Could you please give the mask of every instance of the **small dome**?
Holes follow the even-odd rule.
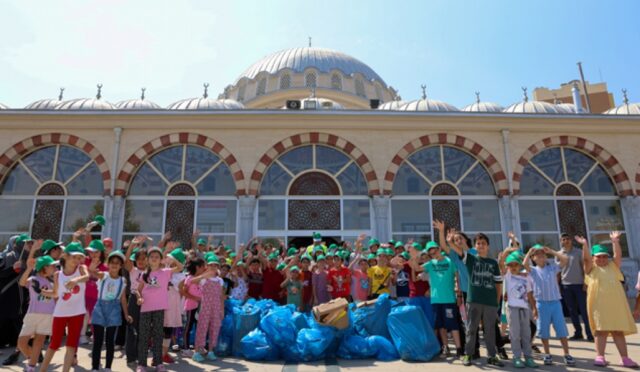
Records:
[[[97,85],[98,90],[95,98],[82,98],[65,101],[54,108],[57,110],[80,110],[84,111],[95,110],[114,110],[115,108],[112,104],[107,101],[101,99],[101,93],[102,83]]]
[[[241,103],[231,99],[217,99],[209,98],[208,91],[209,83],[204,83],[204,92],[202,97],[184,99],[171,104],[166,108],[169,110],[236,110],[244,109],[244,107]]]
[[[145,88],[142,88],[142,93],[140,98],[136,99],[124,100],[119,102],[115,104],[115,107],[120,110],[158,110],[163,108],[155,103],[146,99],[145,98]]]
[[[560,103],[562,104],[557,104],[555,105],[560,113],[565,114],[576,114],[576,107],[574,104],[564,103]]]
[[[330,99],[315,97],[308,97],[301,100],[301,105],[300,110],[343,110],[344,108],[341,104]],[[283,105],[282,109],[287,109],[287,107]]]
[[[608,110],[603,113],[609,115],[640,115],[640,103],[631,103],[630,105],[627,95],[627,90],[623,88],[623,104],[616,107]]]
[[[382,104],[378,107],[378,110],[393,111],[400,110],[400,107],[407,103],[401,100],[394,100],[392,101],[386,102]]]
[[[57,99],[42,99],[34,102],[30,104],[25,107],[26,110],[52,110],[56,109],[59,105],[63,103],[63,95],[65,88],[60,88],[59,95]]]
[[[404,104],[397,110],[404,111],[417,111],[440,112],[452,112],[459,111],[456,107],[445,102],[431,99],[424,98],[422,99],[414,100]]]
[[[529,102],[527,94],[527,88],[523,86],[523,101],[512,105],[506,108],[503,112],[508,113],[516,113],[539,114],[557,114],[562,113],[558,107],[550,103],[545,102],[541,101],[535,101]]]

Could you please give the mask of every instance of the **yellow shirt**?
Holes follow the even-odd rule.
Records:
[[[367,274],[371,282],[371,294],[375,295],[379,295],[385,293],[389,294],[390,292],[388,287],[384,283],[389,279],[391,271],[390,267],[381,267],[376,265],[372,267],[367,270]]]

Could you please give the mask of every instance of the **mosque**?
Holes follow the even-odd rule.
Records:
[[[609,230],[623,230],[624,268],[629,291],[640,262],[640,150],[640,103],[625,103],[602,114],[588,114],[579,106],[534,101],[527,98],[506,107],[479,98],[462,109],[432,98],[424,88],[421,98],[403,101],[394,88],[364,62],[341,52],[315,47],[281,50],[254,63],[216,97],[210,96],[206,83],[201,96],[179,100],[164,109],[145,96],[112,104],[103,96],[100,84],[94,98],[58,98],[38,100],[21,109],[0,105],[0,243],[4,244],[11,235],[28,231],[35,237],[65,241],[97,213],[106,216],[103,234],[118,243],[144,232],[157,241],[166,230],[187,246],[194,231],[234,246],[255,236],[303,245],[313,232],[320,232],[327,241],[351,240],[363,232],[383,240],[433,239],[432,218],[469,233],[484,232],[490,237],[493,251],[503,248],[507,231],[516,231],[526,247],[539,242],[558,248],[560,231],[587,236],[591,243],[609,244]]]

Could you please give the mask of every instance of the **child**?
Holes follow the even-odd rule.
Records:
[[[367,273],[369,278],[370,287],[369,299],[377,299],[379,295],[384,293],[389,294],[389,290],[391,271],[388,264],[387,252],[383,249],[378,249],[376,256],[377,256],[377,264],[374,266],[369,268]]]
[[[29,372],[34,372],[46,337],[51,335],[51,330],[52,316],[55,306],[52,276],[55,271],[55,262],[53,258],[47,255],[42,256],[37,259],[30,258],[27,262],[27,268],[21,277],[19,283],[20,287],[28,287],[29,295],[29,307],[23,321],[22,328],[18,340],[18,348],[23,354],[27,360],[28,364],[24,371]],[[32,246],[32,251],[37,249],[38,241]],[[29,341],[33,336],[33,344],[29,347]],[[35,275],[31,276],[30,275],[35,267]]]
[[[328,278],[328,273],[326,267],[326,260],[324,255],[321,254],[316,257],[316,265],[313,272],[312,279],[312,290],[314,302],[313,301],[314,305],[322,304],[330,301],[330,295],[327,289]]]
[[[513,247],[505,249],[500,256],[499,263],[501,271],[503,275],[506,291],[505,300],[508,307],[508,318],[509,334],[514,360],[513,358],[514,367],[519,368],[529,367],[536,368],[537,366],[532,356],[530,320],[531,319],[530,308],[533,309],[533,318],[537,318],[537,311],[532,293],[532,284],[531,280],[527,274],[523,272],[523,263],[521,254],[518,247]],[[522,358],[524,353],[525,360],[523,364]]]
[[[183,310],[186,315],[186,320],[183,332],[183,343],[182,347],[184,356],[192,356],[189,349],[190,343],[190,335],[191,331],[197,324],[196,316],[202,296],[202,291],[200,283],[193,283],[194,278],[203,274],[206,268],[204,260],[196,257],[187,263],[187,270],[188,274],[182,284],[181,289],[182,296],[185,298]]]
[[[214,253],[209,253],[204,257],[207,264],[207,270],[201,275],[192,281],[200,283],[202,289],[201,306],[196,332],[195,349],[192,359],[197,362],[203,362],[205,359],[205,352],[207,360],[213,361],[217,359],[214,350],[217,345],[219,332],[224,316],[224,302],[225,300],[223,280],[219,277],[219,269],[220,265],[218,257]],[[205,344],[207,334],[209,335],[208,352],[206,352]]]
[[[80,243],[72,242],[65,247],[61,262],[61,270],[54,274],[54,292],[58,298],[53,312],[52,333],[49,345],[41,367],[41,371],[47,371],[49,365],[56,352],[60,347],[66,331],[66,350],[63,367],[63,372],[68,372],[74,360],[74,356],[79,342],[80,334],[86,312],[85,303],[85,294],[86,282],[90,278],[85,264],[85,253]]]
[[[279,258],[278,254],[275,252],[270,253],[266,259],[262,253],[262,246],[258,246],[258,255],[262,265],[262,269],[263,281],[261,297],[263,299],[270,299],[280,304],[282,302],[281,289],[280,285],[284,280],[285,278],[281,271],[277,269]]]
[[[230,272],[231,277],[237,285],[231,290],[230,298],[244,302],[248,296],[248,290],[246,268],[245,264],[242,260],[237,260],[233,266]]]
[[[159,247],[153,247],[149,249],[147,254],[148,258],[147,268],[143,275],[136,292],[137,301],[140,306],[140,321],[138,340],[138,365],[136,369],[137,372],[145,372],[147,364],[147,357],[149,345],[152,344],[153,362],[158,372],[162,372],[166,371],[162,357],[163,335],[164,314],[169,305],[168,292],[168,287],[172,272],[178,272],[182,270],[182,266],[178,261],[173,268],[162,268],[163,252]]]
[[[250,254],[248,257],[249,266],[247,274],[248,282],[248,297],[258,300],[261,296],[263,284],[263,276],[260,259]]]
[[[344,298],[350,301],[350,292],[351,272],[348,268],[344,266],[344,260],[348,254],[346,251],[338,251],[334,257],[335,267],[329,271],[328,280],[329,285],[328,289],[333,299],[340,298]]]
[[[456,297],[458,281],[457,276],[457,268],[450,259],[442,254],[438,243],[431,241],[426,244],[426,248],[428,255],[433,258],[420,266],[417,263],[419,252],[415,247],[411,252],[411,259],[410,263],[414,271],[418,273],[423,272],[428,272],[431,283],[431,299],[432,309],[435,316],[435,329],[440,337],[443,355],[449,355],[447,332],[451,332],[457,350],[456,355],[460,358],[463,354],[460,342],[460,329],[457,321],[458,315],[457,299]]]
[[[284,271],[287,272],[287,278],[281,284],[281,288],[286,288],[287,294],[287,304],[292,304],[295,306],[296,310],[302,312],[302,291],[303,285],[300,276],[300,269],[295,265],[294,265]]]
[[[311,310],[312,306],[313,297],[312,284],[312,272],[309,270],[311,262],[311,256],[305,253],[300,257],[301,278],[303,286],[302,291],[302,308],[304,312]]]
[[[366,235],[362,234],[358,238],[355,244],[355,256],[349,264],[349,270],[351,271],[352,293],[353,300],[357,303],[360,302],[367,301],[369,292],[369,284],[367,272],[369,266],[366,259],[362,255],[362,243]]]
[[[590,327],[594,333],[596,354],[594,365],[603,367],[607,365],[604,355],[608,336],[610,332],[622,359],[623,366],[631,368],[638,368],[638,364],[629,358],[625,336],[637,333],[637,329],[630,311],[625,293],[621,283],[624,278],[620,270],[622,259],[620,240],[621,233],[613,230],[610,234],[613,250],[613,262],[610,261],[607,249],[601,245],[595,245],[589,250],[585,237],[575,237],[576,241],[582,245],[584,270],[588,287],[587,294],[587,306],[589,315]]]
[[[125,268],[128,272],[129,278],[129,286],[128,311],[129,315],[133,318],[133,322],[129,324],[126,334],[125,351],[127,364],[134,364],[137,360],[140,311],[140,306],[137,301],[137,290],[147,265],[147,255],[145,250],[138,247],[141,242],[145,242],[146,238],[142,236],[134,239],[128,247],[125,257]]]
[[[469,284],[467,301],[468,325],[463,365],[471,366],[471,358],[474,353],[479,324],[481,320],[485,326],[484,333],[488,356],[487,363],[501,368],[505,365],[496,356],[496,335],[495,328],[498,312],[498,304],[502,288],[502,279],[497,261],[488,257],[490,249],[489,244],[489,239],[484,233],[478,233],[473,240],[478,257],[468,252],[464,252],[463,261],[469,276]]]
[[[90,277],[88,282],[86,284],[85,305],[87,310],[80,338],[80,343],[85,345],[88,341],[86,335],[86,331],[88,324],[90,324],[93,311],[98,298],[98,289],[97,284],[98,276],[98,272],[106,272],[108,269],[104,263],[105,259],[105,250],[104,245],[101,240],[96,239],[91,241],[85,249],[89,257],[85,260],[85,265],[89,270]]]
[[[163,334],[163,362],[170,364],[174,362],[173,358],[168,354],[169,348],[175,329],[180,329],[183,327],[182,320],[182,300],[179,288],[180,284],[185,278],[185,274],[181,271],[173,271],[169,282],[168,301],[168,306],[164,313]],[[186,260],[186,257],[181,247],[175,248],[177,242],[172,242],[167,245],[167,250],[171,251],[166,257],[167,267],[173,268],[178,265],[183,266]]]
[[[102,346],[106,333],[106,353],[105,372],[110,372],[114,354],[114,350],[115,334],[117,329],[122,323],[121,312],[124,312],[125,318],[129,324],[134,320],[129,316],[126,297],[126,283],[124,277],[120,276],[120,271],[125,261],[125,255],[118,251],[114,251],[108,257],[108,273],[96,271],[98,279],[98,298],[94,308],[92,319],[92,325],[94,332],[94,339],[91,356],[92,360],[92,371],[100,371],[100,358]],[[98,264],[97,261],[92,263],[90,270],[96,270]]]
[[[567,256],[539,244],[537,244],[529,249],[524,261],[524,265],[533,280],[534,297],[535,297],[538,314],[537,326],[539,336],[543,344],[545,356],[543,360],[545,365],[553,365],[553,360],[549,350],[550,327],[552,323],[557,337],[560,339],[564,353],[564,361],[567,366],[575,366],[575,359],[570,355],[568,343],[568,332],[562,309],[561,301],[561,296],[557,277],[561,270],[568,262]],[[558,265],[553,261],[548,261],[546,255],[549,254],[553,256],[561,263]],[[529,264],[532,259],[535,264],[533,267]]]

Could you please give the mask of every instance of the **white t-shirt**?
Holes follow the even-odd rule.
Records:
[[[511,272],[507,271],[504,276],[507,298],[507,303],[509,307],[525,308],[529,308],[528,293],[532,291],[532,281],[529,275],[512,275]]]
[[[53,275],[58,275],[58,298],[53,314],[54,317],[69,317],[84,314],[86,313],[85,300],[85,296],[86,282],[76,284],[73,288],[69,289],[66,288],[66,284],[71,280],[80,276],[81,276],[79,268],[76,268],[75,272],[67,277],[62,270]]]

